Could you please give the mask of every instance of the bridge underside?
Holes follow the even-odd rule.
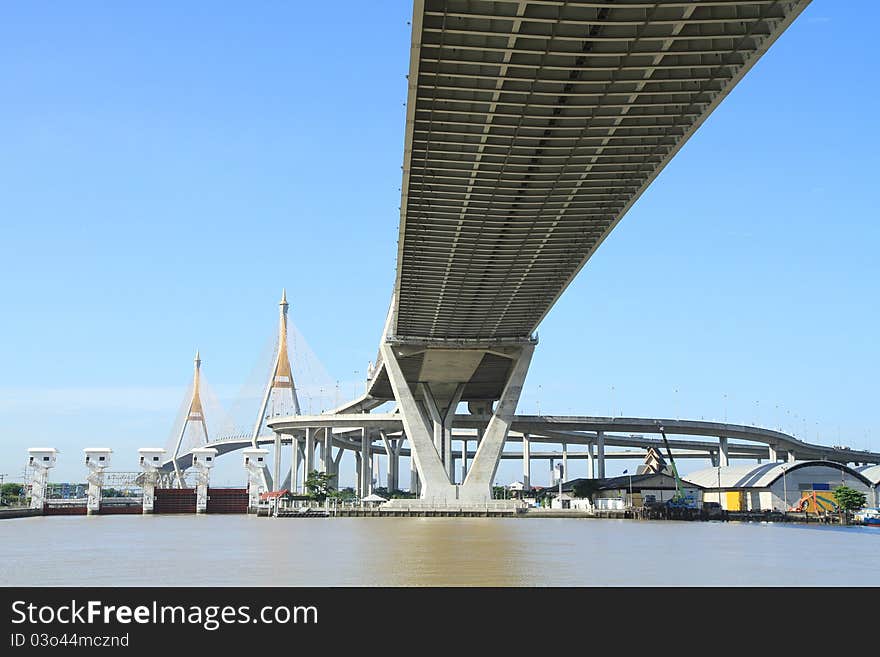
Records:
[[[764,0],[573,2],[561,0],[416,0],[413,15],[394,320],[389,335],[400,340],[524,338],[533,332],[557,298],[639,196],[698,127],[809,2]]]
[[[374,400],[395,400],[417,463],[423,498],[479,500],[487,498],[534,348],[533,333],[552,305],[640,195],[710,113],[809,2],[764,0],[569,2],[564,0],[418,0],[414,3],[396,281],[375,371],[371,372],[366,396]],[[473,414],[489,418],[471,469],[460,485],[453,484],[450,420],[462,400]]]

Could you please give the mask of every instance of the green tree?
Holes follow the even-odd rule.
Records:
[[[357,497],[354,489],[350,487],[348,487],[338,490],[331,490],[328,494],[328,498],[335,499],[341,501],[354,501]]]
[[[599,480],[591,479],[583,479],[574,484],[573,491],[575,497],[583,499],[588,499],[592,500],[594,493],[598,490]]]
[[[311,497],[320,502],[324,501],[333,490],[332,482],[334,475],[327,473],[322,473],[313,469],[309,474],[304,483],[306,490]]]
[[[4,499],[11,498],[17,498],[22,495],[24,491],[24,487],[22,484],[14,483],[4,483],[0,488],[0,498]]]
[[[845,512],[854,512],[864,507],[866,503],[866,498],[865,494],[847,486],[838,486],[833,492],[839,508]]]

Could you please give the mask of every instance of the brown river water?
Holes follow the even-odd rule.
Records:
[[[49,517],[0,520],[0,543],[4,547],[0,568],[0,586],[251,586],[700,586],[705,585],[880,586],[880,528],[852,527],[823,527],[787,524],[528,518],[332,518],[290,519],[232,515]]]

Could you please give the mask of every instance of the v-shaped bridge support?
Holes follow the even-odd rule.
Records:
[[[394,345],[385,341],[380,348],[382,358],[395,399],[398,404],[405,431],[420,480],[422,500],[440,505],[449,503],[480,504],[491,499],[491,488],[510,425],[513,419],[534,349],[534,343],[523,343],[514,348],[506,348],[503,356],[511,360],[505,384],[493,412],[485,417],[487,425],[465,480],[457,485],[454,480],[454,466],[451,445],[451,433],[456,407],[465,395],[470,376],[466,380],[450,381],[454,376],[439,377],[435,380],[407,380]],[[488,350],[484,349],[444,350],[450,361],[458,365],[469,360],[477,363]],[[439,372],[466,371],[464,367],[435,368]]]

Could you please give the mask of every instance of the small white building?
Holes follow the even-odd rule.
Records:
[[[590,500],[586,498],[578,498],[563,491],[562,495],[556,495],[551,499],[551,509],[567,509],[585,511],[592,511],[593,506]]]
[[[863,474],[843,464],[830,461],[795,461],[766,463],[754,465],[711,467],[686,475],[683,480],[704,488],[704,501],[719,502],[723,509],[730,511],[783,511],[791,509],[805,497],[812,497],[820,510],[831,511],[836,503],[833,496],[833,488],[844,485],[864,493],[870,501],[874,493],[871,481]],[[811,502],[809,511],[816,511]]]
[[[85,463],[90,469],[95,468],[105,468],[109,467],[112,453],[112,449],[104,447],[90,447],[83,450],[85,457]]]
[[[42,447],[34,447],[28,449],[29,458],[28,463],[29,467],[53,468],[56,465],[58,452],[56,448]]]
[[[166,451],[164,448],[138,448],[139,462],[139,466],[145,470],[158,469],[162,467]]]

